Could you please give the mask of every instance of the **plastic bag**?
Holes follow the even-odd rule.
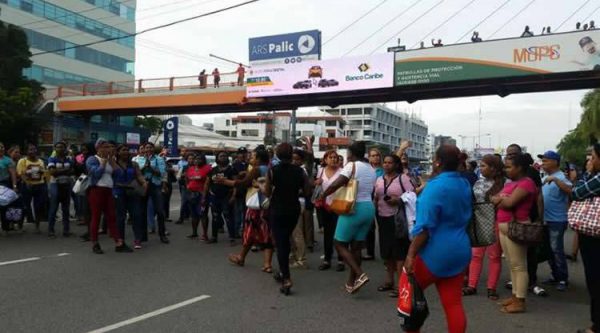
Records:
[[[404,318],[404,323],[401,327],[406,331],[418,331],[423,325],[429,314],[428,305],[424,295],[423,290],[419,287],[413,274],[408,274],[403,269],[403,272],[399,279],[398,289],[399,287],[399,295],[397,305],[398,315]]]
[[[9,188],[4,186],[0,186],[0,206],[7,206],[9,205],[18,199],[18,195],[16,192]]]

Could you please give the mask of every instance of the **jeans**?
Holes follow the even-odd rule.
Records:
[[[170,203],[172,192],[172,185],[171,183],[167,183],[167,192],[161,192],[163,196],[163,207],[166,220],[170,217]]]
[[[180,198],[181,203],[180,204],[180,209],[179,220],[183,221],[183,219],[190,217],[191,213],[187,204],[189,192],[185,186],[186,185],[179,184]]]
[[[146,227],[151,229],[155,229],[156,219],[155,220],[156,213],[154,209],[154,204],[150,196],[148,196],[146,202],[147,205],[146,210]]]
[[[567,222],[550,222],[547,223],[549,234],[550,245],[552,252],[549,260],[549,264],[552,271],[552,276],[555,281],[568,281],[568,268],[564,251],[564,235],[567,228]]]
[[[290,209],[290,211],[283,212],[271,211],[270,222],[275,241],[277,257],[280,271],[284,279],[290,279],[289,260],[289,256],[291,247],[290,238],[298,222],[300,211],[294,211]]]
[[[58,205],[61,205],[63,225],[63,234],[68,233],[70,228],[70,203],[71,185],[70,183],[66,184],[51,183],[49,188],[50,190],[50,204],[48,218],[48,233],[54,233],[54,228],[56,220],[56,214],[58,209]]]
[[[374,220],[373,220],[369,231],[367,236],[366,243],[366,249],[367,255],[374,258],[375,256],[375,247],[376,237],[375,233],[376,225]]]
[[[39,215],[42,211],[47,199],[47,184],[44,183],[40,184],[32,185],[22,184],[21,192],[25,208],[25,215],[29,223],[39,222]],[[31,209],[32,201],[34,209]]]
[[[134,235],[134,240],[138,242],[142,240],[144,234],[143,229],[143,224],[141,218],[141,198],[137,196],[128,196],[125,194],[115,195],[116,217],[118,230],[121,238],[125,240],[125,228],[127,220],[127,212],[132,220],[132,227]]]
[[[230,240],[235,239],[235,232],[234,221],[232,217],[232,211],[231,206],[227,197],[221,198],[213,197],[210,202],[211,207],[212,219],[212,226],[211,230],[213,239],[217,239],[219,230],[225,223],[227,226],[228,232]]]
[[[584,267],[587,288],[590,298],[590,306],[591,320],[594,325],[590,328],[595,332],[600,332],[600,266],[598,263],[597,259],[600,255],[600,239],[579,234],[579,240],[581,255]]]
[[[142,198],[142,219],[143,227],[142,227],[145,240],[147,231],[149,218],[154,216],[149,216],[148,210],[148,206],[152,205],[154,212],[157,216],[158,229],[158,233],[160,237],[165,237],[165,215],[163,209],[163,205],[162,201],[163,197],[161,191],[161,185],[156,185],[150,182],[148,186],[148,191],[146,196]]]
[[[190,212],[193,219],[200,219],[203,213],[202,200],[202,194],[198,192],[185,191],[187,192],[185,205],[186,209]]]

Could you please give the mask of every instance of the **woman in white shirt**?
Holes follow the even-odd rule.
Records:
[[[348,163],[343,169],[337,180],[332,183],[323,193],[321,197],[326,197],[332,194],[341,187],[346,185],[350,179],[355,178],[358,182],[358,191],[353,213],[339,216],[334,238],[336,250],[344,259],[351,269],[348,280],[345,287],[348,293],[355,293],[365,284],[369,281],[368,275],[361,270],[361,251],[375,215],[375,207],[372,200],[372,195],[376,177],[375,171],[364,159],[366,148],[364,142],[355,142],[348,149]]]
[[[323,224],[323,229],[324,259],[318,270],[327,270],[331,268],[331,262],[333,251],[334,234],[336,229],[338,217],[335,213],[328,209],[328,205],[332,203],[332,194],[323,200],[318,200],[314,202],[318,214]],[[338,155],[336,150],[329,150],[324,155],[323,159],[326,164],[318,173],[315,185],[320,185],[324,192],[338,178],[341,173],[341,169],[338,162]],[[336,267],[336,271],[343,271],[345,267],[341,256],[338,255],[338,263]]]

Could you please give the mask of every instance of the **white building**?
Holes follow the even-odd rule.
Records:
[[[402,140],[411,140],[412,146],[407,153],[409,157],[414,160],[423,160],[427,158],[427,143],[428,127],[422,120],[415,116],[404,112],[400,112],[379,104],[362,104],[360,105],[354,105],[342,106],[332,109],[321,109],[329,114],[343,118],[345,125],[343,128],[344,134],[354,140],[366,141],[375,144],[387,146],[392,151],[396,150],[399,146]]]
[[[214,123],[214,132],[220,134],[231,137],[262,140],[266,138],[272,137],[276,138],[278,142],[289,141],[291,130],[291,112],[278,112],[276,113],[260,113],[256,115],[225,115],[215,118]],[[343,119],[338,116],[333,116],[321,111],[310,111],[312,112],[301,113],[297,115],[296,136],[315,136],[315,138],[334,138],[343,136]]]
[[[178,116],[179,120],[178,131],[178,142],[179,146],[191,148],[198,147],[218,149],[228,148],[232,149],[236,149],[240,147],[245,147],[248,149],[253,149],[258,145],[263,144],[263,140],[254,139],[256,140],[228,137],[211,131],[201,126],[194,126],[190,117],[186,116]],[[152,136],[150,139],[151,142],[155,142],[162,146],[164,145],[164,137],[162,134],[158,136]],[[167,118],[169,116],[164,116],[163,118]]]
[[[32,67],[25,70],[24,75],[40,82],[48,89],[59,86],[75,85],[87,83],[104,82],[134,81],[135,37],[127,37],[136,31],[135,13],[136,7],[136,0],[70,0],[66,1],[54,0],[0,0],[0,20],[17,26],[24,30],[28,38],[33,63]],[[139,132],[133,125],[133,117],[99,116],[91,119],[91,135],[103,137],[121,142],[125,141],[126,132]],[[58,129],[63,140],[89,140],[94,138],[82,138],[83,120],[73,116],[64,117],[63,129]],[[118,37],[126,37],[107,42],[72,48],[76,46]],[[57,128],[45,130],[57,132]]]

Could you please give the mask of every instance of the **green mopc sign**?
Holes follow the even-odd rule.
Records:
[[[475,43],[461,44],[399,52],[395,54],[395,86],[401,86],[461,81],[478,79],[505,78],[530,75],[548,74],[595,70],[600,70],[600,48],[597,43],[600,42],[600,31],[592,30],[530,37],[506,39]]]

